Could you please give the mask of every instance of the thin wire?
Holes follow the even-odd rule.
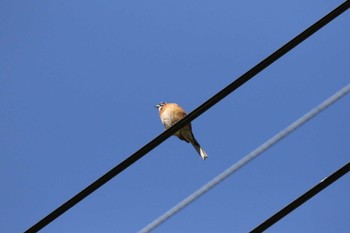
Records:
[[[328,14],[294,38],[258,64],[205,102],[190,113],[187,116],[155,138],[126,159],[105,174],[80,192],[64,203],[45,217],[28,229],[26,232],[37,232],[88,196],[134,163],[167,139],[168,138],[177,131],[195,119],[245,83],[256,75],[295,47],[331,21],[344,12],[350,7],[350,1],[346,1]]]
[[[220,174],[186,198],[168,211],[163,214],[141,230],[140,229],[139,233],[145,233],[149,232],[155,228],[181,210],[191,203],[214,187],[242,167],[265,151],[292,132],[301,126],[309,120],[318,114],[323,110],[350,92],[350,84],[349,84],[343,88],[316,107],[294,122],[254,150]]]
[[[309,190],[292,202],[278,212],[262,223],[250,232],[251,233],[257,233],[262,232],[264,231],[290,213],[311,198],[327,187],[334,182],[350,171],[350,163],[348,163],[339,169],[328,177],[327,177],[320,182],[315,186]]]

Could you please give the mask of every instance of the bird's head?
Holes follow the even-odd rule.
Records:
[[[154,106],[160,111],[162,107],[167,103],[165,102],[161,102],[158,104]]]

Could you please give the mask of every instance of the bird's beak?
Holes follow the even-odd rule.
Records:
[[[158,108],[161,106],[158,104],[153,107]]]

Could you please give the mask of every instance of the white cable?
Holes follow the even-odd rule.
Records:
[[[334,103],[342,97],[350,92],[350,83],[330,97],[322,103],[291,124],[273,137],[268,140],[256,149],[245,156],[243,158],[220,174],[189,196],[172,208],[156,219],[148,225],[138,232],[140,233],[145,233],[149,232],[171,217],[178,212],[198,198],[232,174],[262,153],[263,152],[292,132],[322,111],[323,110]]]

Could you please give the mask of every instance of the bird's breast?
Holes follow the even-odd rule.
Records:
[[[176,121],[176,120],[173,113],[171,112],[173,111],[168,110],[164,110],[161,114],[161,120],[166,129],[170,128]]]

